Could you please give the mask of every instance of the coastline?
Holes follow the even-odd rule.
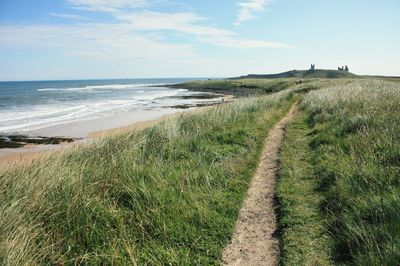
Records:
[[[163,108],[156,110],[137,110],[113,116],[84,121],[75,122],[56,126],[53,126],[30,132],[34,135],[58,138],[72,137],[78,139],[72,142],[62,142],[58,144],[28,144],[22,147],[16,148],[6,148],[0,149],[0,172],[18,166],[23,166],[44,158],[58,152],[81,145],[89,144],[99,139],[124,133],[133,130],[139,130],[149,127],[166,120],[171,119],[187,112],[193,112],[203,110],[209,107],[234,101],[234,95],[222,95],[223,102],[212,102],[212,104],[203,105],[185,108]],[[60,136],[59,132],[64,132],[63,137]],[[132,120],[132,115],[136,116]]]
[[[127,132],[132,130],[143,129],[154,125],[167,120],[177,117],[183,113],[201,111],[213,106],[220,104],[227,103],[234,101],[235,97],[232,95],[223,95],[223,102],[204,105],[186,108],[177,108],[180,109],[178,112],[174,112],[169,114],[165,114],[157,118],[140,121],[127,125],[108,129],[104,130],[93,131],[88,134],[88,139],[96,139],[116,135]]]
[[[2,171],[13,168],[15,166],[21,166],[26,165],[61,151],[81,145],[89,144],[98,139],[123,133],[130,130],[141,129],[154,125],[168,118],[173,117],[184,111],[180,111],[179,113],[165,114],[157,118],[134,122],[128,125],[106,129],[92,131],[88,132],[87,136],[76,141],[68,143],[52,144],[29,144],[23,147],[17,148],[8,148],[0,149],[0,171]],[[55,128],[51,128],[52,131]]]

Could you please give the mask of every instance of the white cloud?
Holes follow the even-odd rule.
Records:
[[[148,1],[140,0],[117,0],[113,1],[101,0],[67,0],[74,6],[107,13],[114,17],[115,22],[99,23],[85,21],[81,20],[77,23],[65,25],[55,24],[27,25],[19,25],[0,24],[0,47],[28,49],[54,49],[68,55],[84,58],[113,61],[118,60],[122,61],[127,60],[155,61],[160,62],[168,60],[190,60],[201,57],[196,50],[197,45],[202,44],[233,48],[293,48],[294,46],[271,41],[247,39],[239,37],[235,32],[221,28],[207,25],[208,19],[191,12],[171,13],[152,12],[136,8],[148,4]],[[80,16],[69,14],[49,13],[53,16],[74,19],[81,19]],[[123,7],[131,7],[135,9],[127,10]],[[174,35],[175,41],[169,40]],[[176,38],[181,38],[177,43]]]
[[[290,48],[288,49],[296,48],[296,46],[294,45],[285,44],[276,42],[266,41],[257,40],[245,39],[239,39],[234,37],[224,36],[223,37],[215,38],[209,38],[205,39],[199,38],[205,43],[224,47],[237,48],[245,49],[256,48]]]
[[[87,18],[77,15],[73,14],[54,13],[53,14],[52,12],[48,14],[54,17],[58,17],[61,18],[77,20],[87,20]]]
[[[265,7],[273,0],[247,0],[246,2],[242,2],[238,3],[239,8],[237,20],[236,19],[235,25],[240,25],[242,22],[254,19],[256,16],[256,14],[258,14],[265,10]]]
[[[172,14],[153,12],[143,12],[139,13],[115,14],[115,18],[129,24],[127,25],[136,31],[175,31],[183,34],[194,35],[196,41],[211,45],[235,48],[294,48],[294,46],[275,42],[239,38],[233,31],[215,27],[204,26],[203,23],[206,19],[198,16],[194,13],[172,13]]]
[[[132,30],[140,32],[154,32],[173,31],[185,35],[194,35],[196,41],[211,45],[235,48],[293,48],[294,46],[276,42],[238,38],[234,32],[221,28],[206,26],[204,25],[207,19],[192,12],[170,13],[130,10],[126,11],[126,7],[135,8],[148,7],[157,2],[166,0],[116,0],[112,1],[106,0],[67,0],[72,4],[79,8],[86,8],[93,11],[109,12],[117,20],[126,27],[128,27]],[[265,5],[272,0],[252,0],[251,2],[239,3],[239,5],[243,10],[239,13],[243,13],[243,17],[238,18],[243,19],[247,18],[255,12],[263,10]]]
[[[114,14],[117,19],[124,22],[129,24],[133,29],[140,31],[160,31],[167,30],[176,31],[182,33],[192,34],[197,35],[222,35],[231,34],[231,32],[226,30],[213,27],[209,27],[199,24],[206,19],[201,17],[200,17],[194,13],[165,13],[144,11],[139,13],[124,13]]]
[[[122,8],[133,8],[144,7],[148,5],[149,1],[147,0],[67,0],[67,2],[78,8],[93,11],[110,12],[114,12]]]
[[[154,60],[152,59],[167,60],[177,58],[190,58],[194,56],[194,52],[190,45],[182,44],[175,44],[163,43],[153,39],[145,34],[134,32],[126,25],[116,24],[106,24],[86,23],[84,24],[64,26],[56,25],[34,25],[30,26],[10,25],[0,25],[0,35],[4,37],[0,39],[0,47],[12,47],[42,49],[60,49],[66,54],[93,59],[106,59],[145,60]]]

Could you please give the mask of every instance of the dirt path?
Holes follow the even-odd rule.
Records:
[[[284,135],[285,127],[293,116],[297,109],[296,103],[284,118],[277,123],[269,133],[261,158],[258,168],[251,182],[247,196],[241,209],[239,216],[231,242],[223,251],[223,265],[277,265],[279,253],[279,240],[273,235],[277,228],[274,203],[275,183],[279,168],[278,161],[280,149]]]

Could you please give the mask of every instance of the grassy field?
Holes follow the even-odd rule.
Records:
[[[333,86],[310,92],[304,96],[301,114],[288,130],[286,142],[283,148],[281,177],[278,189],[278,195],[281,205],[282,240],[284,245],[283,260],[287,265],[299,265],[306,261],[318,261],[320,255],[330,260],[320,264],[383,265],[397,265],[400,260],[400,182],[400,85],[391,82],[375,80],[358,80],[345,85]],[[327,245],[332,247],[330,251],[324,251]],[[324,231],[329,233],[331,237],[326,238]]]
[[[161,265],[169,263],[173,265],[211,265],[219,263],[222,250],[230,238],[240,205],[247,190],[249,181],[256,167],[262,146],[268,130],[288,111],[293,102],[288,92],[269,96],[246,99],[195,113],[182,115],[178,118],[144,130],[109,138],[95,143],[56,155],[47,160],[38,162],[28,167],[16,169],[0,175],[0,263],[4,265],[67,264],[118,264]]]
[[[223,247],[228,243],[244,196],[259,159],[260,152],[268,132],[287,112],[296,99],[301,101],[299,113],[288,127],[282,148],[280,174],[277,185],[277,196],[283,265],[398,265],[400,257],[400,105],[400,84],[394,79],[292,79],[265,79],[211,80],[186,83],[179,86],[196,90],[229,93],[241,96],[258,95],[190,114],[186,114],[142,131],[134,131],[60,153],[34,164],[0,174],[0,264],[9,265],[64,264],[213,265],[219,265]]]

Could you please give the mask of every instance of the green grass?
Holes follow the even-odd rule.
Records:
[[[307,115],[301,111],[287,127],[284,141],[281,152],[281,168],[277,188],[277,196],[279,204],[279,223],[281,235],[281,265],[332,265],[331,254],[332,240],[328,232],[325,217],[320,207],[324,198],[318,191],[318,182],[314,175],[311,154],[309,145],[311,138],[309,134],[310,130],[306,122]]]
[[[240,78],[259,79],[281,79],[296,78],[307,79],[312,78],[327,79],[350,78],[357,78],[358,76],[352,73],[347,72],[343,71],[323,69],[315,69],[314,71],[304,70],[294,70],[276,74],[248,74],[250,75],[240,77]]]
[[[256,167],[262,146],[269,129],[288,111],[293,102],[286,92],[268,96],[241,100],[197,113],[183,115],[178,118],[141,131],[134,131],[60,153],[26,167],[11,170],[0,175],[0,265],[70,264],[94,264],[185,265],[210,265],[219,264],[223,248],[229,240],[244,196]]]
[[[323,79],[316,78],[310,79],[288,78],[264,79],[257,79],[249,78],[247,79],[210,80],[193,81],[179,84],[172,85],[172,87],[181,88],[197,91],[230,94],[238,97],[259,96],[285,91],[294,94],[303,94],[309,91],[329,86],[340,85],[344,85],[355,80],[349,78],[339,79],[329,79],[321,78]]]
[[[268,132],[286,113],[297,97],[301,97],[301,110],[289,127],[282,147],[281,168],[277,191],[282,249],[282,265],[397,265],[400,259],[400,85],[396,81],[367,79],[308,79],[301,82],[297,79],[251,79],[189,82],[181,85],[195,90],[238,93],[242,95],[259,95],[215,107],[196,113],[183,115],[178,118],[141,131],[134,131],[56,154],[50,158],[0,174],[0,264],[9,265],[63,264],[209,265],[219,265],[223,247],[228,243],[242,202],[258,162],[263,143]]]
[[[328,224],[328,228],[335,243],[333,253],[336,263],[362,265],[397,265],[400,260],[400,153],[400,85],[391,82],[368,80],[359,80],[346,85],[341,85],[310,92],[304,97],[303,108],[309,113],[308,124],[312,132],[310,146],[313,170],[321,195],[325,198],[323,207]]]
[[[230,94],[241,97],[275,93],[287,89],[292,89],[300,86],[304,86],[309,83],[316,82],[315,80],[305,80],[299,83],[299,79],[238,79],[232,80],[226,79],[228,80],[211,80],[193,81],[175,85],[173,86],[175,87],[201,91],[207,91],[221,93]]]

